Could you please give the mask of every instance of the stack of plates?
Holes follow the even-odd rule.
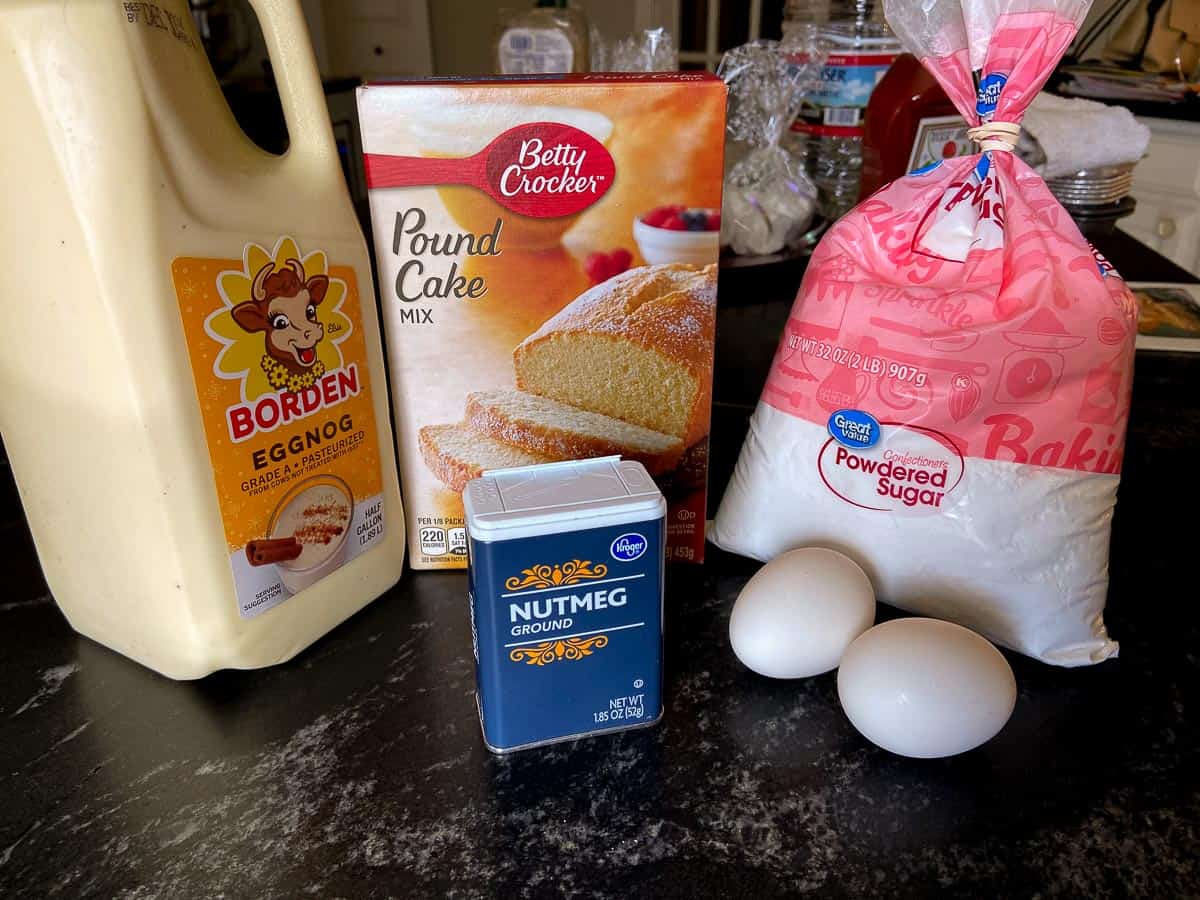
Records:
[[[1058,200],[1069,209],[1075,208],[1103,206],[1117,203],[1130,193],[1132,182],[1132,175],[1135,163],[1085,169],[1069,175],[1046,180],[1047,185]]]
[[[1045,182],[1050,190],[1085,233],[1107,233],[1112,231],[1117,220],[1131,214],[1137,205],[1130,193],[1135,162],[1082,170],[1067,176],[1049,179]]]

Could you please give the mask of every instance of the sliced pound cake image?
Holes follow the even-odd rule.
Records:
[[[422,457],[430,471],[452,491],[460,494],[468,482],[489,470],[538,464],[553,461],[553,458],[493,439],[474,431],[464,423],[425,426],[419,430],[419,443]]]
[[[717,290],[717,265],[698,268],[680,263],[639,267],[616,276],[588,290],[547,321],[516,348],[513,355],[518,389],[678,438],[686,448],[707,434],[711,393],[711,356],[714,339]]]
[[[467,397],[466,422],[477,432],[510,444],[559,459],[577,459],[614,455],[641,462],[652,476],[673,468],[683,454],[684,446],[679,438],[550,399],[525,392],[498,390],[474,393]]]
[[[580,295],[521,343],[513,353],[517,390],[499,389],[469,393],[463,422],[420,428],[419,444],[426,466],[448,488],[457,493],[485,471],[554,461],[616,455],[640,461],[666,484],[692,489],[703,486],[687,475],[697,462],[705,463],[711,392],[711,351],[715,328],[717,265],[702,268],[681,264],[640,267],[615,276]]]

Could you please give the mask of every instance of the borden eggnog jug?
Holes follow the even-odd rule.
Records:
[[[278,80],[292,146],[282,158],[257,149],[238,127],[225,102],[183,1],[7,0],[0,10],[0,109],[9,137],[0,144],[0,295],[8,324],[0,332],[0,425],[48,584],[75,629],[173,678],[195,678],[224,667],[251,668],[284,661],[396,583],[403,563],[404,526],[388,415],[385,374],[366,247],[345,188],[309,40],[296,0],[254,0]]]

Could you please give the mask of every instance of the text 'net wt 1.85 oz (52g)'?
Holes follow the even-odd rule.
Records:
[[[819,544],[843,550],[865,566],[882,600],[914,612],[961,622],[1007,647],[1059,666],[1087,665],[1117,654],[1103,623],[1111,519],[1119,477],[1132,378],[1137,307],[1123,280],[1088,243],[1039,177],[1010,151],[1023,113],[1069,45],[1090,5],[1086,0],[944,0],[921,4],[887,2],[887,19],[899,37],[934,75],[966,119],[982,152],[920,169],[879,190],[834,225],[813,254],[711,536],[717,546],[765,560],[796,546]]]

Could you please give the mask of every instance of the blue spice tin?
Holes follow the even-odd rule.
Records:
[[[468,543],[470,604],[477,677],[477,698],[485,745],[497,753],[656,723],[662,714],[662,622],[666,502],[641,463],[609,457],[492,471],[470,482],[464,491]]]

